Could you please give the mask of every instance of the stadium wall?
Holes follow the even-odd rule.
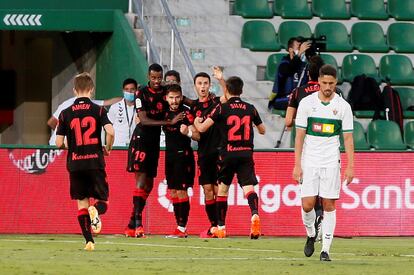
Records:
[[[66,170],[66,151],[47,148],[3,148],[0,152],[0,233],[79,233],[76,217],[76,202],[70,200],[68,174]],[[348,186],[342,186],[341,198],[337,204],[337,220],[336,236],[414,236],[414,174],[413,169],[414,153],[388,152],[362,152],[355,155],[355,180]],[[294,160],[293,152],[255,152],[256,169],[260,184],[257,189],[260,199],[260,214],[263,226],[262,233],[267,236],[301,236],[305,234],[300,214],[299,186],[292,181],[291,176]],[[109,210],[103,218],[103,234],[121,234],[128,221],[132,205],[131,195],[134,188],[134,175],[125,171],[127,150],[114,150],[107,159],[107,171],[110,188]],[[149,234],[168,234],[175,228],[171,202],[168,198],[164,172],[164,152],[162,152],[154,188],[149,198],[144,214],[144,227]],[[234,182],[230,190],[227,229],[229,235],[247,235],[249,231],[249,208],[241,190]],[[194,188],[191,192],[191,208],[188,229],[190,234],[197,234],[208,227],[207,217],[204,211],[204,202],[203,195],[196,180]]]

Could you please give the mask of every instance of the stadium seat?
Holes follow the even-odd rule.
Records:
[[[347,9],[345,0],[313,0],[312,3],[312,8],[313,14],[321,18],[322,19],[349,19],[350,15]]]
[[[284,110],[272,109],[272,114],[278,115],[282,117],[285,117],[286,115],[286,110]]]
[[[404,141],[407,145],[409,148],[414,149],[414,121],[411,121],[407,123],[404,128]]]
[[[379,70],[381,78],[385,82],[389,82],[394,85],[414,85],[414,73],[411,61],[407,56],[401,55],[386,55],[381,58],[379,66]]]
[[[414,110],[412,111],[408,110],[409,106],[410,107],[414,108],[414,88],[402,87],[394,87],[394,88],[398,93],[400,97],[401,105],[401,106],[403,110],[403,114],[404,118],[410,119],[414,119]]]
[[[242,30],[241,40],[241,44],[242,48],[247,48],[253,51],[280,51],[280,46],[277,40],[277,36],[273,25],[267,21],[263,21],[257,20],[259,21],[249,21],[244,24]]]
[[[351,32],[351,43],[355,49],[361,52],[375,52],[384,53],[389,51],[389,47],[386,43],[384,32],[382,28],[379,24],[371,22],[360,22],[352,25]]]
[[[327,51],[340,52],[351,52],[353,48],[350,43],[346,27],[342,23],[338,22],[321,22],[316,25],[314,35],[317,38],[321,36],[326,36],[326,47]]]
[[[406,21],[414,20],[414,2],[411,0],[388,0],[387,2],[389,15],[397,20]]]
[[[374,60],[371,56],[363,54],[349,54],[344,57],[342,64],[342,77],[344,81],[348,82],[352,82],[355,76],[363,74],[378,79],[378,75],[376,66]]]
[[[353,134],[354,146],[355,150],[370,150],[370,146],[367,142],[363,126],[357,121],[354,120],[354,127]],[[340,138],[340,149],[343,150],[345,149],[344,144],[343,136],[341,133]]]
[[[288,54],[282,53],[275,53],[277,54],[273,54],[268,57],[266,66],[265,75],[265,80],[275,81],[275,76],[279,63],[283,57],[287,55]]]
[[[309,7],[308,2],[307,0],[277,0],[279,1],[274,1],[273,10],[274,14],[279,15],[284,18],[289,19],[309,19],[313,17]]]
[[[398,125],[394,121],[380,120],[376,120],[369,123],[367,137],[369,143],[373,148],[381,150],[405,150],[406,146],[403,142],[400,129]]]
[[[234,10],[235,14],[239,15],[245,18],[271,18],[273,17],[273,13],[270,8],[267,0],[235,0],[234,6]]]
[[[410,23],[393,23],[388,27],[387,36],[389,46],[396,52],[403,53],[414,53],[414,24]]]
[[[320,54],[320,56],[323,60],[325,64],[328,64],[333,66],[337,71],[337,75],[338,83],[342,83],[343,81],[342,76],[340,72],[340,68],[339,68],[335,57],[329,54]]]
[[[357,17],[362,20],[387,20],[389,16],[385,9],[384,0],[351,0],[351,4],[350,9],[353,16]]]
[[[287,46],[288,40],[293,37],[302,36],[302,37],[307,38],[311,37],[312,33],[310,27],[307,23],[299,21],[285,21],[280,24],[278,32],[279,43],[282,47],[286,48]]]

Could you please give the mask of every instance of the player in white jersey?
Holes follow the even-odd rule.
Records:
[[[347,184],[353,180],[354,168],[353,122],[353,115],[350,105],[342,98],[335,93],[337,80],[335,68],[329,65],[323,65],[320,70],[318,81],[320,86],[320,91],[305,98],[299,104],[296,120],[295,163],[293,178],[301,184],[302,212],[302,218],[308,237],[303,251],[308,258],[313,254],[316,232],[314,225],[316,216],[314,208],[316,196],[320,196],[323,200],[324,218],[322,222],[322,250],[320,256],[320,261],[330,261],[329,252],[333,237],[336,223],[336,214],[335,203],[339,196],[341,187],[340,170],[340,144],[339,137],[343,132],[345,149],[347,154],[348,164],[344,174]]]

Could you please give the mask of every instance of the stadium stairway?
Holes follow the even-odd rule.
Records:
[[[204,71],[211,74],[212,66],[217,65],[224,67],[224,73],[226,77],[236,75],[241,77],[245,83],[243,98],[256,106],[267,128],[266,136],[255,135],[255,148],[262,149],[273,148],[284,126],[284,119],[277,115],[272,114],[267,110],[268,96],[272,88],[273,83],[269,81],[257,81],[257,67],[265,64],[269,53],[263,52],[254,52],[241,48],[240,40],[242,27],[246,20],[239,16],[230,16],[230,4],[228,0],[193,1],[189,0],[169,0],[168,2],[171,12],[175,18],[177,26],[196,72]],[[159,1],[144,1],[144,18],[152,33],[154,43],[158,48],[163,65],[170,65],[171,32],[165,15],[162,10]],[[192,81],[177,47],[175,49],[174,69],[181,73],[184,94],[193,98],[195,97]],[[289,132],[284,136],[281,147],[289,147]],[[214,79],[212,89],[214,93],[221,94],[218,84]],[[142,31],[136,30],[137,38],[142,35]]]

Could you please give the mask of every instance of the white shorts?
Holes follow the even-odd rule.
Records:
[[[340,171],[340,167],[338,166],[336,167],[327,167],[323,168],[309,167],[303,167],[303,178],[301,186],[301,197],[307,197],[320,196],[321,198],[332,199],[339,199],[340,190],[341,188]]]

